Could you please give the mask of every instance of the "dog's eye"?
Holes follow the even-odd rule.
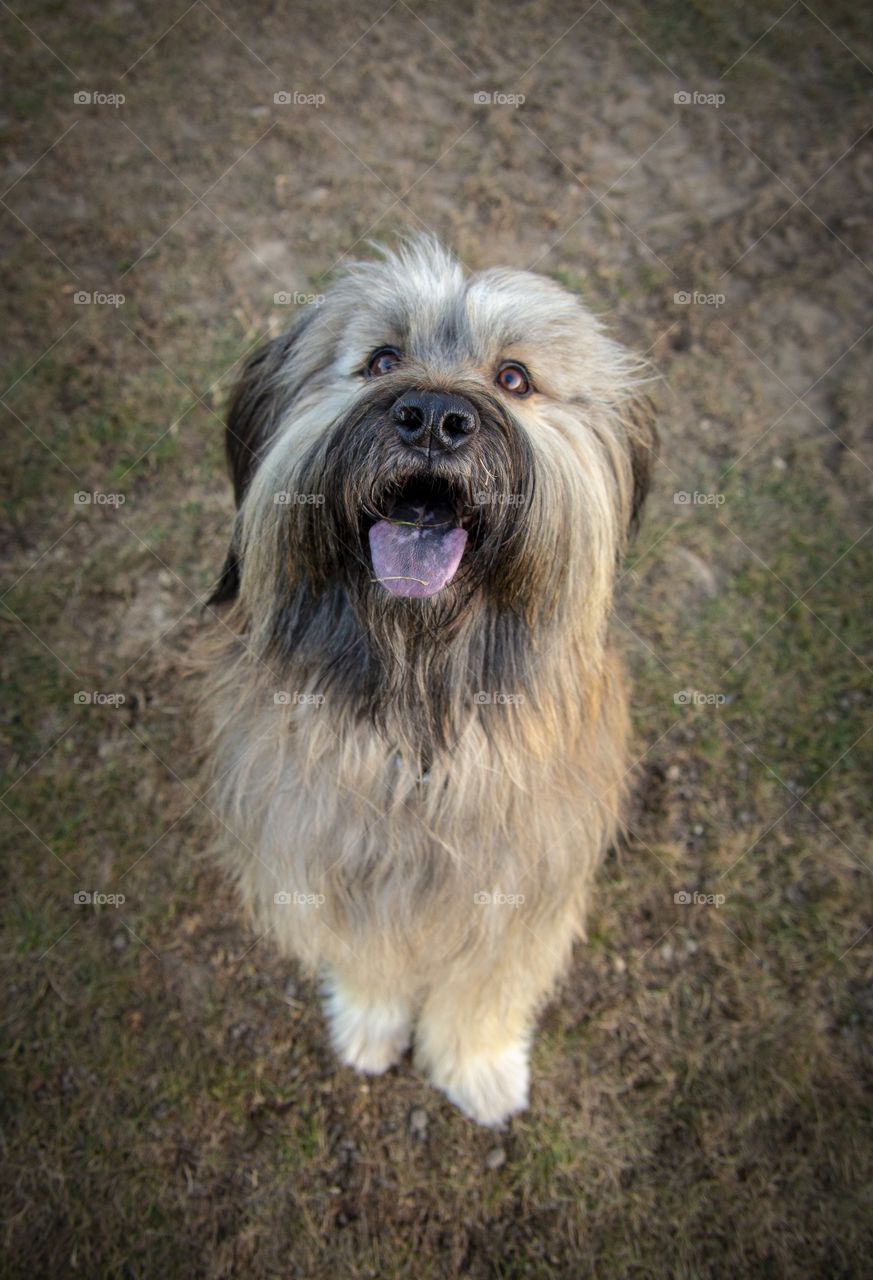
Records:
[[[401,360],[401,353],[393,347],[382,347],[373,352],[368,359],[366,373],[373,378],[390,372]]]
[[[505,363],[498,371],[496,378],[496,383],[506,391],[516,396],[526,396],[532,389],[529,376],[522,365],[515,363]]]

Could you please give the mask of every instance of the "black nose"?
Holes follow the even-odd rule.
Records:
[[[403,442],[408,445],[424,446],[452,452],[463,446],[479,428],[479,417],[473,405],[461,396],[435,392],[415,391],[401,396],[392,407],[391,417]]]

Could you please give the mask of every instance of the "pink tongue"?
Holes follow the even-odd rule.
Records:
[[[431,527],[380,520],[368,532],[375,577],[394,596],[423,598],[433,596],[451,581],[457,570],[467,542],[467,531],[460,527]]]

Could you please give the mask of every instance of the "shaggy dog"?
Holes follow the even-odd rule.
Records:
[[[322,979],[331,1040],[342,1062],[363,1072],[384,1073],[414,1041],[417,1065],[465,1113],[484,1125],[498,1124],[527,1105],[532,1024],[583,931],[593,873],[619,827],[627,767],[628,708],[622,673],[606,634],[616,569],[644,497],[653,447],[653,427],[638,397],[642,365],[612,341],[578,299],[549,279],[509,268],[469,276],[438,242],[422,238],[352,268],[284,334],[249,359],[230,410],[227,447],[238,509],[225,567],[212,599],[217,621],[206,649],[209,758],[228,862],[259,928]]]

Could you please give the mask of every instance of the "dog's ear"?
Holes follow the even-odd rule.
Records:
[[[240,506],[253,476],[280,424],[284,413],[295,393],[294,354],[302,334],[312,319],[311,310],[302,314],[290,331],[256,350],[247,360],[230,402],[225,438],[226,454],[233,484],[236,507]],[[208,600],[207,605],[221,604],[235,599],[239,591],[240,569],[238,548],[233,538],[220,577]]]
[[[640,521],[642,508],[650,487],[652,472],[658,444],[658,437],[653,403],[646,395],[632,401],[622,414],[626,432],[631,464],[632,488],[628,533],[630,538],[636,534]]]
[[[263,346],[247,359],[230,403],[225,439],[226,453],[233,482],[236,503],[238,508],[253,475],[280,424],[283,414],[295,392],[294,353],[302,335],[313,317],[310,311],[303,313],[289,332]]]

